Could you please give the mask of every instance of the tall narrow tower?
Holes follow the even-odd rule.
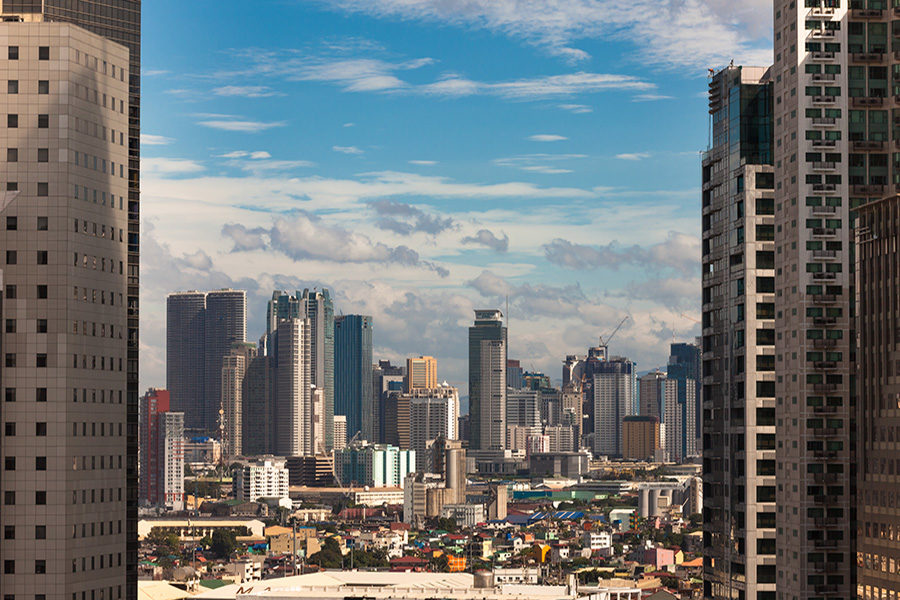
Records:
[[[507,351],[507,329],[503,323],[503,313],[498,310],[476,310],[474,326],[469,328],[469,378],[470,450],[503,450],[506,445],[506,375]]]

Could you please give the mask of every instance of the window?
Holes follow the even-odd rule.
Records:
[[[5,388],[5,402],[16,402],[16,388]],[[7,364],[9,361],[9,355],[7,355]],[[11,355],[14,356],[16,355]]]
[[[12,353],[7,353],[5,356],[5,366],[8,368],[14,368],[16,365],[16,354]]]
[[[37,219],[37,231],[47,231],[49,228],[48,224],[49,222],[48,217],[44,216],[38,216]]]
[[[16,457],[4,457],[4,471],[12,471],[16,470]]]
[[[46,526],[42,525],[37,525],[39,526],[35,526],[35,539],[46,539]]]
[[[42,456],[35,457],[35,471],[47,471],[47,458]]]
[[[49,257],[48,251],[44,250],[38,250],[37,253],[37,265],[48,265],[48,255]]]
[[[17,252],[13,250],[6,250],[6,265],[13,265],[17,264]]]
[[[39,60],[50,60],[50,46],[40,46],[39,49]]]
[[[8,80],[8,88],[7,92],[10,94],[18,94],[18,80]]]
[[[47,505],[47,491],[35,491],[35,505]]]
[[[14,491],[4,491],[4,505],[16,505],[15,493]]]
[[[7,299],[16,299],[17,295],[17,289],[16,285],[7,285],[5,289],[5,295]]]
[[[47,436],[47,422],[35,422],[35,435],[39,437],[43,437]]]
[[[18,114],[8,114],[7,119],[7,126],[10,128],[18,128]]]
[[[38,94],[45,95],[49,94],[49,87],[50,89],[49,81],[45,80],[38,80]]]
[[[17,230],[17,217],[6,217],[6,229],[9,231],[13,231]]]
[[[4,428],[4,435],[8,437],[12,437],[16,435],[16,422],[6,422]]]
[[[4,560],[4,574],[15,574],[15,560]]]
[[[18,46],[8,46],[8,60],[18,60],[19,56],[19,50]]]
[[[40,163],[45,163],[49,162],[49,148],[39,148],[37,152],[37,161]]]
[[[41,197],[45,197],[49,196],[49,184],[46,182],[39,182],[37,185],[37,196]]]
[[[6,190],[9,191],[18,191],[18,186],[17,182],[7,182],[6,186]]]
[[[6,319],[5,324],[5,333],[16,333],[16,319]]]
[[[47,402],[48,393],[46,387],[36,388],[36,402]]]
[[[37,333],[47,333],[47,319],[37,319]]]
[[[46,574],[46,561],[42,559],[36,559],[35,562],[35,574]]]
[[[9,540],[15,539],[15,527],[7,524],[4,528],[4,534],[3,538]]]
[[[38,128],[49,128],[49,114],[38,114]]]
[[[37,353],[36,356],[36,368],[47,368],[47,353]]]
[[[37,285],[37,299],[48,299],[48,285]]]
[[[7,162],[18,162],[18,148],[7,148]]]

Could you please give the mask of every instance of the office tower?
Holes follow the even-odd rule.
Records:
[[[525,386],[524,379],[524,371],[519,360],[507,359],[507,388],[521,389]]]
[[[274,376],[273,361],[271,357],[258,354],[247,363],[243,380],[242,393],[242,455],[247,456],[255,456],[272,453],[274,449],[274,428],[276,421],[272,416],[272,403],[274,399]]]
[[[419,358],[407,358],[407,373],[406,392],[417,388],[432,389],[438,387],[437,372],[437,362],[435,358],[430,356],[420,356]]]
[[[633,399],[635,388],[634,363],[626,358],[620,357],[612,357],[608,360],[597,364],[593,379],[594,409],[594,453],[602,455],[618,457],[622,455],[622,419],[630,415],[635,403]]]
[[[548,389],[552,387],[549,376],[541,372],[524,372],[523,377],[524,387],[528,389],[537,390]]]
[[[573,428],[574,444],[573,450],[577,451],[581,444],[581,439],[583,435],[583,424],[584,420],[582,395],[572,382],[564,385],[560,395],[560,424]]]
[[[235,499],[245,502],[257,502],[260,498],[277,499],[289,498],[289,472],[286,466],[286,458],[267,455],[251,459],[240,461],[239,466],[235,471],[235,478],[233,483]]]
[[[430,463],[429,472],[439,475],[445,483],[446,488],[453,490],[453,496],[449,499],[449,503],[464,503],[466,498],[466,487],[467,483],[466,472],[466,450],[461,440],[452,440],[445,437],[438,437],[429,444]]]
[[[586,434],[595,431],[594,398],[594,375],[602,370],[609,357],[608,347],[604,345],[588,348],[588,355],[568,355],[564,363],[562,375],[564,387],[570,385],[574,391],[579,391],[582,395],[582,406],[583,424],[582,431]],[[632,391],[632,401],[634,405],[628,408],[630,414],[636,413],[638,409],[637,405],[638,397],[636,369],[632,369],[631,379]]]
[[[378,364],[372,366],[373,388],[372,406],[373,418],[373,440],[379,443],[387,443],[384,434],[387,427],[385,423],[385,406],[389,392],[394,391],[398,392],[403,390],[405,376],[404,367],[390,365],[390,361],[380,360]]]
[[[167,298],[167,326],[166,335],[167,343],[166,378],[167,388],[170,394],[173,409],[185,413],[185,426],[189,429],[202,430],[205,419],[203,408],[205,396],[205,380],[202,375],[205,371],[205,334],[206,296],[204,292],[191,291],[169,294]]]
[[[141,399],[139,410],[139,438],[140,458],[139,462],[140,502],[149,506],[162,507],[168,510],[182,510],[184,506],[184,413],[171,411],[169,394],[166,390],[150,389]]]
[[[858,475],[857,498],[858,589],[857,598],[900,598],[900,571],[898,567],[897,537],[900,533],[900,516],[897,512],[897,492],[900,488],[900,469],[896,463],[900,441],[900,413],[897,402],[900,395],[896,366],[900,357],[900,330],[897,283],[900,279],[900,254],[897,249],[900,236],[900,196],[895,196],[860,207],[857,232],[856,271],[858,350],[857,453]],[[819,406],[818,410],[826,428],[838,425],[830,406]],[[826,484],[835,482],[841,475],[827,472],[817,474],[818,480]],[[824,514],[818,517],[823,522],[833,522],[837,518]]]
[[[644,416],[656,417],[660,421],[664,413],[665,399],[665,390],[667,378],[666,373],[658,371],[645,374],[639,378],[640,402],[640,414]]]
[[[794,4],[780,0],[775,3],[775,42],[774,89],[775,149],[775,311],[776,417],[779,446],[777,452],[777,593],[785,598],[848,598],[857,593],[855,577],[856,425],[856,385],[853,280],[854,209],[896,191],[897,164],[890,150],[894,106],[885,99],[898,93],[893,77],[896,43],[887,2],[863,1]],[[834,407],[829,426],[818,406]],[[823,470],[838,476],[826,484],[818,474]],[[805,540],[793,536],[794,531],[805,533]],[[804,507],[797,514],[785,507]]]
[[[343,449],[335,451],[335,466],[338,477],[343,486],[403,487],[406,476],[415,472],[416,454],[414,450],[402,450],[394,446],[357,442]]]
[[[695,451],[699,452],[701,447],[699,441],[702,436],[702,354],[700,342],[700,338],[697,338],[697,343],[672,343],[670,347],[670,355],[667,370],[668,378],[680,381],[693,380],[695,391],[695,405],[692,410],[694,415],[694,428],[696,436]],[[682,395],[682,389],[686,395],[687,386],[679,386],[679,401],[683,402],[687,399]],[[690,409],[685,408],[686,413]]]
[[[9,535],[0,545],[0,596],[68,599],[71,593],[102,594],[112,598],[124,597],[136,572],[136,548],[129,544],[129,532],[136,525],[138,401],[130,376],[137,371],[130,352],[128,221],[128,117],[125,102],[128,96],[129,56],[126,48],[71,24],[43,22],[9,22],[13,6],[5,5],[0,31],[3,42],[0,70],[9,87],[0,97],[0,108],[7,121],[2,144],[7,159],[0,177],[0,209],[5,223],[0,235],[4,291],[3,433],[0,444],[5,466],[0,476],[4,504],[0,512],[0,523]],[[117,524],[92,538],[72,537],[72,528],[86,521]],[[99,560],[102,554],[105,565],[82,569],[80,558]],[[87,490],[104,490],[104,502],[91,502]],[[28,14],[28,21],[39,21],[42,14]],[[94,92],[108,105],[92,102]],[[94,125],[107,136],[94,137]]]
[[[410,449],[410,405],[411,395],[405,394],[401,391],[393,391],[388,393],[383,406],[385,427],[383,432],[386,444],[395,446],[402,449]]]
[[[310,432],[312,393],[310,359],[310,329],[308,319],[293,318],[278,322],[274,335],[275,355],[272,360],[275,373],[273,380],[274,385],[271,415],[274,427],[272,444],[277,454],[283,456],[295,456],[316,454],[316,450]]]
[[[359,432],[362,439],[373,440],[374,433],[372,408],[373,382],[371,374],[373,347],[373,320],[371,316],[355,315],[345,315],[334,318],[334,413],[346,416],[346,435],[352,438]]]
[[[775,453],[775,300],[774,288],[775,224],[775,199],[772,157],[772,75],[766,68],[730,67],[718,72],[710,82],[709,111],[712,119],[712,145],[702,158],[703,346],[703,442],[705,555],[704,594],[707,598],[735,598],[774,600],[776,587],[776,557]],[[791,466],[791,477],[801,477]],[[806,443],[794,437],[797,447]],[[802,508],[802,503],[784,505]],[[790,436],[783,445],[792,445]],[[790,595],[778,600],[794,600]]]
[[[578,450],[573,426],[556,425],[544,427],[544,435],[546,435],[549,441],[549,452],[555,453],[562,452],[572,452]]]
[[[640,398],[641,416],[657,418],[662,434],[665,459],[674,462],[681,462],[687,458],[698,454],[696,439],[696,381],[691,377],[682,376],[678,379],[673,379],[666,373],[656,371],[640,377]]]
[[[457,389],[448,385],[434,388],[414,388],[405,396],[409,396],[409,448],[415,451],[417,459],[416,470],[422,473],[428,469],[429,454],[426,450],[429,443],[440,436],[451,441],[457,439],[457,422],[459,415],[459,398]]]
[[[334,432],[333,437],[335,448],[340,449],[346,446],[348,441],[347,432],[347,417],[344,415],[336,414],[333,421],[334,425]]]
[[[506,389],[507,329],[503,324],[503,314],[498,310],[476,310],[474,326],[469,328],[469,383],[470,405],[470,450],[501,450],[505,448],[506,428]]]
[[[658,452],[661,448],[660,441],[660,427],[659,420],[656,416],[633,415],[623,418],[623,458],[627,460],[650,461],[656,460]]]
[[[527,436],[541,433],[541,391],[526,388],[522,389],[507,388],[506,417],[506,447],[513,449],[524,449]]]
[[[219,416],[223,401],[222,390],[222,372],[223,360],[230,352],[235,343],[243,344],[246,340],[246,292],[242,290],[223,289],[207,292],[206,297],[204,348],[205,369],[204,384],[205,399],[204,406],[204,429],[209,432],[220,432]]]
[[[222,413],[221,420],[221,433],[220,437],[226,457],[231,458],[243,454],[244,381],[249,365],[257,356],[256,345],[251,343],[235,343],[232,348],[231,352],[223,358],[221,372]]]

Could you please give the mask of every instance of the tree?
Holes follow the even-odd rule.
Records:
[[[238,546],[235,531],[218,528],[212,534],[210,545],[210,549],[217,558],[228,558],[234,553]]]
[[[458,527],[456,521],[450,518],[438,517],[433,517],[426,520],[425,524],[427,529],[432,530],[441,530],[453,533],[457,531]]]
[[[327,537],[324,541],[319,552],[311,555],[308,560],[309,564],[317,565],[324,569],[337,569],[342,568],[342,555],[339,543],[334,537]]]

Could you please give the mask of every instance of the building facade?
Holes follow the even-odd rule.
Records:
[[[432,389],[439,387],[437,376],[437,361],[434,357],[428,356],[419,356],[421,357],[407,359],[407,375],[406,392],[417,388]]]
[[[206,421],[204,404],[205,394],[205,334],[206,296],[205,292],[192,291],[169,294],[167,297],[166,360],[166,383],[171,399],[173,409],[185,413],[185,426],[192,430],[202,430]]]
[[[223,408],[222,377],[223,360],[231,353],[234,344],[244,344],[246,340],[247,301],[245,290],[224,289],[207,292],[206,297],[204,348],[205,373],[204,378],[204,429],[208,432],[218,434],[221,430],[221,417]]]
[[[660,440],[660,427],[659,420],[656,416],[635,415],[625,417],[623,421],[623,458],[627,460],[648,461],[656,460],[661,447]]]
[[[7,123],[2,139],[7,159],[0,177],[0,207],[4,220],[0,238],[3,259],[4,367],[2,373],[4,430],[0,442],[5,467],[0,476],[3,498],[0,523],[15,538],[0,544],[0,596],[68,599],[72,593],[124,598],[136,583],[136,546],[129,534],[136,529],[138,404],[136,382],[137,356],[128,340],[137,337],[137,323],[130,318],[129,301],[137,292],[137,275],[130,263],[129,110],[130,55],[126,47],[71,24],[44,22],[40,7],[4,4],[2,8],[0,71],[8,86],[0,101]],[[81,523],[104,522],[103,532],[91,537],[79,535]]]
[[[311,380],[309,319],[293,318],[280,321],[275,331],[275,355],[272,362],[275,370],[272,406],[272,418],[274,429],[272,444],[277,454],[283,456],[313,455],[317,453],[316,442],[311,436],[312,408],[312,387]]]
[[[284,458],[272,456],[262,456],[257,458],[240,462],[234,472],[234,492],[235,498],[244,502],[254,502],[262,498],[289,498],[289,472]]]
[[[343,315],[334,318],[334,413],[346,416],[346,434],[345,439],[352,438],[360,432],[362,439],[372,440],[374,434],[372,406],[373,384],[371,373],[373,357],[373,320],[371,316],[355,315]]]
[[[399,392],[404,390],[405,371],[403,367],[391,365],[390,361],[380,360],[377,365],[373,365],[372,369],[373,385],[372,407],[373,425],[372,441],[379,443],[389,443],[385,436],[390,423],[385,423],[385,405],[391,392]]]
[[[594,397],[593,415],[594,429],[594,453],[619,458],[622,454],[622,422],[625,417],[631,415],[636,403],[634,399],[635,385],[634,362],[622,357],[612,357],[595,366],[592,388]]]
[[[341,484],[345,486],[365,486],[382,488],[387,487],[402,488],[407,475],[415,472],[416,454],[414,450],[403,450],[391,445],[355,443],[347,447],[335,452],[335,469]]]
[[[476,310],[474,326],[469,328],[469,383],[470,405],[470,450],[501,450],[505,448],[506,440],[506,408],[507,330],[503,323],[503,314],[498,310]]]
[[[702,158],[703,346],[703,471],[705,502],[704,597],[775,600],[776,548],[775,462],[776,456],[775,399],[775,188],[773,170],[773,94],[770,70],[766,68],[729,66],[710,79],[709,110],[712,121],[712,145]]]
[[[249,366],[257,356],[256,344],[233,344],[231,352],[223,358],[221,372],[222,413],[220,423],[220,436],[225,454],[229,458],[243,455],[244,380]]]
[[[409,448],[416,452],[416,471],[423,472],[429,469],[429,454],[426,449],[432,441],[440,437],[453,441],[458,438],[457,426],[459,414],[459,397],[457,388],[446,385],[435,388],[413,388],[409,393]]]
[[[165,390],[151,389],[142,397],[139,413],[139,439],[140,457],[139,464],[140,500],[142,504],[173,510],[182,510],[184,506],[184,413],[171,411],[169,393]]]

